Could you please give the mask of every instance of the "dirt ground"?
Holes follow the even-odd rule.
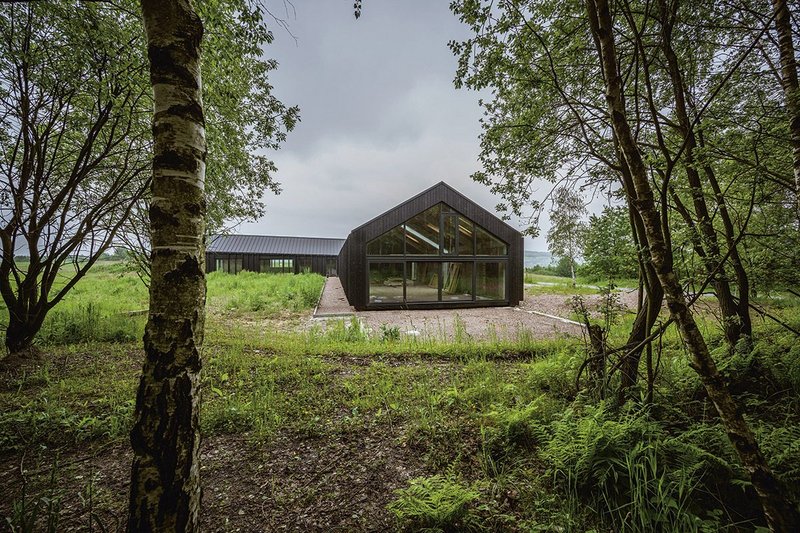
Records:
[[[201,526],[204,531],[285,531],[290,532],[385,531],[391,528],[391,518],[385,507],[394,496],[393,490],[406,486],[408,479],[424,474],[413,451],[397,445],[383,427],[377,432],[373,429],[344,434],[335,438],[282,434],[263,447],[248,442],[246,436],[217,436],[203,439],[201,457],[203,486]],[[81,450],[59,459],[58,473],[62,512],[58,531],[92,530],[88,523],[92,514],[93,529],[100,531],[124,531],[131,452],[125,442],[114,446],[92,451]],[[0,460],[0,487],[18,496],[23,482],[20,466],[38,480],[29,486],[29,493],[38,493],[37,488],[49,474],[54,457],[54,453],[44,453],[37,457],[8,456]],[[0,502],[0,516],[10,516],[9,502],[3,497]]]
[[[421,451],[404,440],[406,429],[400,424],[379,423],[370,415],[362,414],[358,422],[340,424],[321,422],[319,433],[299,433],[295,430],[281,430],[266,442],[255,440],[247,433],[204,437],[201,442],[201,475],[203,484],[201,529],[210,532],[234,531],[319,532],[381,532],[394,530],[393,519],[387,508],[397,489],[406,487],[410,479],[433,474],[425,469]],[[24,453],[0,454],[0,518],[13,515],[12,502],[24,492],[29,495],[28,506],[47,492],[50,476],[56,463],[57,495],[62,503],[58,531],[124,531],[132,454],[127,442],[123,440],[97,446],[67,447],[62,450],[32,447]],[[364,358],[334,357],[326,359],[340,366],[341,373],[349,375],[368,363]],[[444,379],[455,365],[449,361],[433,362]],[[342,420],[351,414],[347,408],[327,422]],[[394,366],[418,363],[393,361]],[[0,522],[0,531],[7,531],[6,522]]]
[[[403,428],[371,423],[366,417],[362,425],[332,434],[310,435],[282,430],[266,443],[255,442],[246,434],[210,436],[201,444],[203,491],[202,528],[206,531],[271,531],[308,532],[392,531],[392,519],[386,508],[396,489],[407,486],[407,480],[427,474],[420,451],[405,445],[401,439]],[[464,334],[473,338],[512,337],[523,328],[538,338],[582,334],[580,325],[536,313],[565,318],[571,314],[569,295],[531,295],[518,307],[417,311],[379,311],[354,313],[366,328],[379,332],[382,325],[397,327],[407,335],[431,335],[442,339]],[[124,531],[131,452],[126,441],[96,447],[70,448],[59,454],[57,473],[62,512],[58,530]],[[7,495],[42,494],[57,453],[46,449],[33,449],[25,454],[0,455],[0,516],[11,516],[11,499]],[[354,371],[353,365],[365,365],[363,358],[343,358],[336,359],[345,372]],[[621,293],[621,300],[630,309],[635,309],[635,293]],[[588,306],[596,306],[600,297],[585,296]],[[338,320],[348,312],[337,299],[338,313]],[[326,319],[315,318],[309,322],[322,324]]]

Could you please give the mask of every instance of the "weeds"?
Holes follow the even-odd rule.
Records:
[[[37,532],[56,533],[59,529],[59,515],[61,508],[61,495],[58,489],[57,481],[58,464],[56,460],[51,467],[49,480],[44,494],[37,497],[31,497],[28,493],[28,482],[26,474],[22,472],[23,478],[20,497],[13,501],[11,515],[6,517],[5,521],[11,533],[32,533]]]
[[[647,408],[635,403],[620,411],[593,401],[575,388],[576,375],[585,355],[577,340],[540,340],[521,327],[511,338],[496,331],[483,341],[469,336],[459,318],[455,322],[456,336],[414,336],[387,325],[370,332],[356,318],[334,321],[292,333],[259,326],[266,317],[290,318],[293,309],[309,309],[319,293],[319,277],[216,273],[209,276],[210,324],[204,350],[201,426],[202,435],[240,434],[251,449],[260,450],[276,436],[307,440],[306,445],[323,447],[328,440],[359,442],[365,431],[385,440],[384,446],[406,450],[430,477],[418,478],[398,492],[388,511],[406,530],[543,531],[694,531],[757,527],[758,509],[743,472],[685,355],[676,332],[667,332],[653,402]],[[46,356],[0,378],[0,449],[13,454],[39,446],[69,449],[123,440],[129,431],[142,355],[138,340],[144,317],[127,313],[146,308],[146,293],[129,285],[128,274],[119,269],[98,271],[103,289],[84,288],[80,301],[66,302],[50,319],[39,342],[47,347]],[[714,352],[724,373],[744,404],[767,460],[794,496],[800,496],[800,395],[800,352],[795,337],[776,326],[757,324],[752,350]],[[17,485],[0,510],[12,532],[42,528],[48,516],[58,516],[61,493]],[[109,496],[100,476],[83,492],[88,509]],[[608,323],[610,342],[623,341],[631,324],[624,315],[620,324]],[[797,308],[784,302],[781,319],[794,324],[800,319]],[[608,314],[617,313],[612,298]]]
[[[480,496],[477,492],[452,479],[436,475],[426,478],[417,478],[410,481],[407,488],[396,491],[397,499],[389,504],[389,509],[395,516],[401,529],[408,531],[451,532],[460,531],[482,531],[479,519],[469,507]]]

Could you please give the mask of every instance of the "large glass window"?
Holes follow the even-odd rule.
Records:
[[[473,301],[473,262],[444,262],[442,272],[442,301]]]
[[[440,247],[440,226],[441,204],[437,204],[408,220],[405,225],[406,229],[406,255],[438,255]]]
[[[476,262],[476,300],[505,300],[505,289],[506,285],[505,274],[505,263],[501,262]]]
[[[326,276],[336,276],[337,274],[337,263],[336,259],[327,259],[326,262]]]
[[[262,258],[260,261],[260,266],[259,271],[262,273],[294,273],[294,263],[293,259],[287,258]]]
[[[408,262],[406,266],[406,300],[410,302],[439,301],[439,281],[441,262]]]
[[[369,299],[370,303],[378,304],[395,303],[402,303],[404,299],[403,293],[404,277],[404,264],[400,262],[395,263],[382,262],[380,263],[370,263],[369,268]]]
[[[231,274],[236,274],[242,270],[242,257],[235,257],[233,258],[226,258],[216,259],[216,270]]]
[[[454,255],[458,253],[457,238],[458,214],[444,214],[442,217],[443,226],[442,247],[442,253],[445,255]]]
[[[463,217],[459,217],[458,238],[458,251],[459,255],[474,255],[474,224],[470,220]]]
[[[400,225],[387,232],[375,239],[369,242],[367,246],[367,254],[379,256],[396,255],[404,255],[403,245],[404,235],[404,226]]]
[[[506,301],[507,244],[445,204],[439,203],[367,243],[367,254],[371,259],[369,266],[369,302],[375,304],[440,302]],[[483,260],[478,256],[492,256],[494,260]]]
[[[506,255],[507,251],[506,244],[476,224],[475,226],[476,236],[476,255]]]

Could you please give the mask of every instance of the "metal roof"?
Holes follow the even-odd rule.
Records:
[[[207,252],[230,253],[266,254],[273,255],[308,255],[337,256],[344,243],[344,239],[307,237],[251,235],[212,235],[208,240]]]

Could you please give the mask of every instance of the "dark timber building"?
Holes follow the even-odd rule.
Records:
[[[206,272],[221,271],[234,274],[242,270],[255,272],[290,273],[314,272],[327,276],[335,276],[337,257],[345,241],[341,239],[273,236],[237,235],[214,235],[209,238],[206,254]]]
[[[432,308],[516,305],[523,299],[523,239],[522,234],[444,183],[440,183],[351,231],[338,256],[337,271],[350,304],[358,310],[390,308]]]

